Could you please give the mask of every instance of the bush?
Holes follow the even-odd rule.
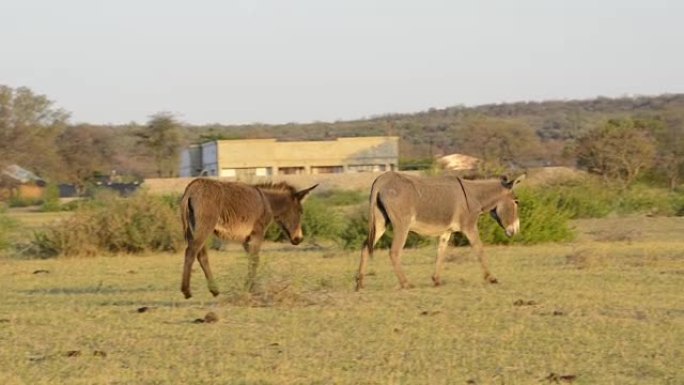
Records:
[[[367,202],[369,193],[365,192],[346,190],[330,190],[311,197],[307,202],[307,204],[314,199],[322,201],[331,206],[346,206],[355,205]]]
[[[9,207],[17,208],[35,206],[41,204],[43,198],[32,198],[16,196],[11,196],[8,202]]]
[[[565,209],[560,201],[560,196],[555,192],[544,189],[529,189],[521,188],[516,194],[520,203],[519,211],[520,227],[520,233],[509,238],[496,222],[488,215],[483,215],[478,224],[482,241],[491,244],[535,244],[547,242],[560,242],[569,241],[574,238],[574,234],[569,225],[569,220],[572,214],[569,210]]]
[[[635,185],[627,189],[622,189],[594,178],[589,178],[544,186],[544,195],[555,196],[558,202],[558,208],[569,213],[571,219],[590,218],[602,218],[612,214],[643,214],[669,216],[676,215],[681,210],[684,193],[679,192],[671,192],[663,188],[658,188],[646,185]]]
[[[571,219],[588,218],[603,218],[610,214],[614,209],[614,203],[616,198],[616,194],[615,190],[610,188],[596,179],[592,178],[587,178],[572,181],[544,186],[538,188],[545,190],[546,199],[557,201],[557,209],[568,212]]]
[[[140,193],[130,198],[113,198],[100,196],[80,206],[70,218],[49,226],[44,230],[35,233],[32,244],[41,256],[89,256],[104,252],[117,253],[137,253],[149,251],[178,251],[183,243],[177,199]]]
[[[303,227],[303,231],[306,237],[313,241],[321,239],[326,240],[335,240],[341,231],[342,227],[342,216],[340,212],[331,208],[325,200],[312,197],[304,204]]]
[[[10,237],[10,233],[16,229],[17,225],[16,221],[4,214],[4,208],[0,207],[0,251],[3,251],[11,246]]]
[[[342,230],[338,237],[339,244],[345,249],[360,250],[368,235],[368,207],[364,206],[356,211],[347,220],[347,224]],[[410,232],[405,243],[405,247],[411,248],[424,246],[432,244],[436,242],[433,237],[427,237],[411,232]],[[375,249],[385,249],[390,247],[393,237],[393,232],[390,226],[382,237],[375,246]]]
[[[328,199],[313,196],[306,201],[307,202],[303,205],[304,211],[302,218],[302,228],[306,241],[313,242],[320,240],[334,240],[338,237],[342,227],[342,217],[339,211],[330,207]],[[266,239],[272,241],[283,241],[287,238],[276,223],[272,223],[266,233]]]
[[[636,213],[663,216],[672,216],[677,215],[681,211],[684,200],[684,194],[670,191],[662,188],[656,188],[645,185],[635,185],[617,196],[615,211],[620,214],[627,214]]]
[[[46,212],[52,212],[61,210],[59,198],[59,189],[58,185],[54,184],[48,184],[44,192],[43,199],[41,206],[41,211]]]
[[[675,193],[673,194],[672,203],[673,211],[675,216],[684,216],[684,190],[683,192]]]

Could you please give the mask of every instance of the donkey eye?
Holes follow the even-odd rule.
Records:
[[[514,202],[517,206],[519,203],[518,199],[514,199]]]

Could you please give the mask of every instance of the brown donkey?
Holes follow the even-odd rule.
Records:
[[[207,279],[209,291],[215,296],[220,293],[209,266],[205,242],[212,233],[223,239],[241,242],[245,250],[250,255],[247,282],[248,289],[252,290],[259,261],[259,252],[267,227],[274,220],[288,236],[292,244],[297,245],[303,240],[301,224],[302,204],[308,193],[318,185],[299,191],[285,182],[250,185],[238,182],[223,182],[210,179],[198,178],[189,183],[185,190],[181,203],[181,216],[184,235],[187,242],[181,289],[186,299],[191,297],[190,283],[191,269],[196,257]]]
[[[477,228],[477,222],[480,215],[489,212],[510,237],[519,231],[518,204],[512,190],[524,177],[524,174],[511,182],[505,178],[490,180],[471,181],[452,176],[424,177],[412,176],[395,172],[388,172],[379,176],[373,183],[370,195],[369,234],[362,251],[357,280],[356,290],[363,288],[368,258],[372,255],[374,246],[385,232],[387,225],[391,223],[394,233],[390,253],[391,262],[401,287],[411,287],[402,269],[400,255],[410,231],[425,235],[440,236],[434,274],[432,278],[436,286],[441,284],[440,272],[448,242],[452,233],[459,231],[465,235],[478,255],[486,280],[491,283],[497,283],[496,278],[490,273]]]

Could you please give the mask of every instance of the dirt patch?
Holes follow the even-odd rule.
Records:
[[[250,292],[240,292],[226,295],[222,302],[232,305],[238,306],[257,307],[298,307],[320,305],[329,302],[330,298],[324,290],[317,292],[302,292],[292,285],[289,280],[273,280],[263,284],[257,284],[256,288]]]
[[[567,255],[565,259],[567,264],[573,266],[578,269],[582,270],[603,265],[605,256],[601,255],[596,250],[588,248],[577,248]]]

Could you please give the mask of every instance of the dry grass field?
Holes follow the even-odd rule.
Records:
[[[487,248],[499,285],[484,285],[478,264],[468,248],[452,249],[443,276],[447,284],[439,288],[431,287],[433,248],[406,250],[403,264],[415,288],[399,291],[385,251],[380,249],[371,263],[366,291],[353,292],[358,253],[326,248],[270,244],[265,247],[257,292],[250,295],[241,290],[248,261],[237,245],[209,254],[222,294],[214,299],[208,292],[201,270],[195,265],[192,300],[184,300],[179,290],[182,258],[179,254],[42,260],[0,259],[0,384],[565,384],[684,384],[684,218],[639,218],[575,221],[581,236],[571,244]]]

